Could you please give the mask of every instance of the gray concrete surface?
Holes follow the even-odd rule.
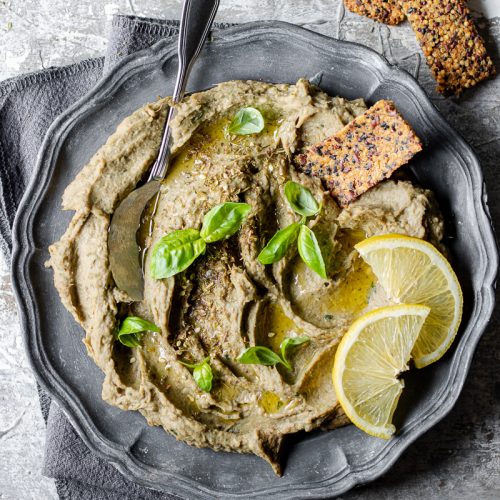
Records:
[[[497,336],[500,326],[497,314],[480,344],[463,394],[449,417],[415,444],[385,477],[375,483],[343,496],[352,499],[409,499],[426,498],[483,499],[500,497],[500,342]],[[345,12],[340,0],[223,0],[218,17],[220,21],[239,22],[263,19],[278,19],[293,22],[332,36],[365,43],[417,76],[439,108],[475,148],[488,172],[493,172],[500,156],[500,77],[471,92],[459,101],[445,100],[434,92],[434,84],[421,58],[418,46],[408,25],[390,28]],[[0,80],[53,65],[62,65],[103,54],[106,44],[106,26],[113,13],[121,13],[170,18],[178,17],[181,2],[176,0],[0,0]],[[52,480],[41,476],[45,429],[38,405],[34,380],[23,353],[7,264],[0,261],[0,499],[52,499],[57,497]],[[469,3],[481,17],[480,24],[500,67],[500,0],[474,0]],[[486,180],[489,186],[492,213],[500,216],[499,182],[493,174]]]

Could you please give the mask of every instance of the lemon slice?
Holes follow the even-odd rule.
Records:
[[[355,425],[371,435],[387,439],[396,431],[391,421],[404,385],[403,381],[398,379],[399,374],[407,369],[413,347],[421,329],[430,311],[428,307],[420,305],[397,305],[384,307],[370,312],[355,321],[341,340],[335,356],[333,371],[333,382],[338,399],[345,413]]]
[[[391,301],[398,303],[423,304],[432,308],[414,348],[412,354],[416,367],[422,368],[438,360],[447,351],[456,335],[462,317],[463,297],[459,282],[451,266],[442,254],[431,244],[420,239],[396,234],[370,237],[355,246],[362,257],[370,266]]]

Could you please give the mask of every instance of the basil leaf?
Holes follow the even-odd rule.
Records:
[[[265,123],[262,114],[256,109],[252,107],[247,107],[239,110],[234,117],[228,129],[230,133],[238,135],[246,135],[259,133],[264,129]]]
[[[140,341],[142,334],[137,333],[121,334],[118,333],[117,336],[119,342],[128,347],[136,347],[140,346]]]
[[[117,333],[117,339],[124,345],[130,347],[138,347],[140,344],[141,333],[146,331],[161,332],[160,328],[154,324],[138,316],[129,316],[123,320]]]
[[[191,364],[186,362],[180,361],[181,364],[193,370],[193,377],[198,386],[205,392],[210,392],[212,388],[213,375],[211,367],[209,363],[210,357],[206,357],[201,363],[195,364]]]
[[[288,181],[285,185],[284,193],[287,199],[292,208],[297,214],[307,217],[316,215],[320,211],[320,206],[317,202],[309,189],[293,181]]]
[[[276,262],[283,258],[290,247],[297,239],[300,228],[300,223],[294,223],[278,231],[271,239],[262,250],[258,256],[258,261],[265,265]]]
[[[154,247],[150,267],[152,276],[156,279],[168,278],[183,271],[188,268],[197,257],[204,253],[206,247],[206,243],[200,236],[199,230],[191,229],[185,229],[183,230],[176,230],[161,238]]]
[[[127,316],[122,322],[120,326],[119,333],[137,333],[146,331],[161,332],[161,329],[153,323],[138,316]]]
[[[243,364],[254,364],[268,366],[273,366],[279,363],[283,363],[283,362],[279,355],[278,355],[268,348],[263,346],[254,346],[248,348],[239,355],[237,361]]]
[[[290,348],[298,346],[310,341],[310,338],[307,336],[300,336],[296,337],[287,337],[281,342],[280,346],[281,356],[284,362],[289,365],[286,355],[287,352]]]
[[[238,231],[252,207],[248,204],[244,203],[227,202],[222,204],[218,205],[213,208],[205,215],[200,235],[203,240],[207,243],[211,243],[229,237]]]
[[[308,267],[310,268],[323,278],[327,279],[324,260],[318,242],[314,233],[308,226],[302,224],[298,238],[298,250],[301,257]]]
[[[212,388],[213,375],[212,370],[210,365],[206,360],[204,362],[196,366],[193,371],[193,377],[199,388],[205,392],[210,392]]]
[[[197,364],[191,364],[186,362],[180,361],[179,361],[182,365],[187,367],[188,368],[192,369],[196,368]]]

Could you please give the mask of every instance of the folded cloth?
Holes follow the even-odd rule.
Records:
[[[101,78],[104,59],[100,58],[61,68],[53,68],[0,82],[0,249],[5,257],[9,260],[12,245],[11,230],[16,210],[36,164],[36,157],[46,131],[55,118],[63,111],[86,93]]]
[[[35,167],[37,154],[47,130],[56,117],[90,90],[106,72],[125,56],[150,46],[158,40],[178,34],[178,21],[170,21],[147,19],[130,16],[115,16],[112,22],[107,52],[104,58],[91,59],[69,66],[49,69],[0,82],[0,249],[6,259],[10,259],[12,245],[11,228],[18,205]],[[40,404],[47,427],[45,458],[43,469],[44,476],[54,477],[59,498],[66,500],[89,499],[95,500],[130,499],[172,499],[177,497],[142,487],[128,480],[113,467],[90,452],[57,405],[51,402],[50,397],[39,387]],[[217,29],[229,26],[220,24],[213,27]]]

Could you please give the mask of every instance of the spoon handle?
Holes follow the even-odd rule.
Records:
[[[218,8],[220,0],[185,0],[182,11],[178,44],[178,71],[173,96],[173,102],[177,103],[181,101],[184,95],[187,82],[192,66],[200,53],[208,34]],[[175,114],[175,108],[171,107],[166,121],[158,156],[152,168],[148,181],[155,180],[163,180],[167,172],[171,146],[171,129],[170,124]]]

